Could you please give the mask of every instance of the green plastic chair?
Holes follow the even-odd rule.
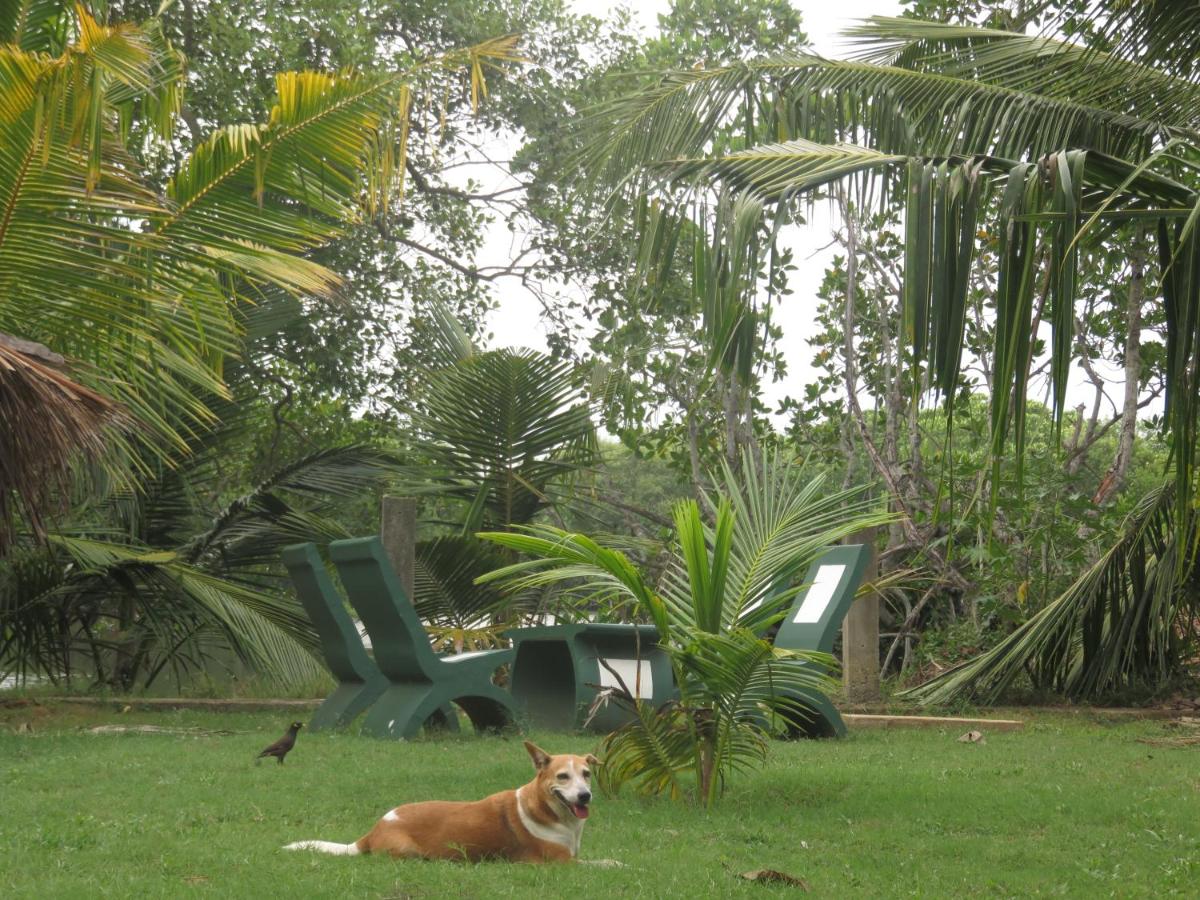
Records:
[[[618,686],[622,680],[627,688],[659,707],[675,694],[672,671],[666,654],[658,647],[658,631],[651,625],[581,623],[508,629],[504,634],[513,642],[515,654],[511,677],[511,689],[518,706],[534,725],[559,730],[576,730],[586,725],[591,731],[610,732],[629,720],[631,712],[614,702],[601,706],[588,723],[588,712],[600,689]]]
[[[284,547],[282,557],[300,600],[317,632],[325,660],[338,685],[317,709],[309,723],[309,730],[315,731],[346,726],[375,702],[388,687],[388,681],[367,654],[358,632],[344,607],[341,596],[334,587],[314,544],[306,543]]]
[[[781,621],[773,643],[776,647],[793,650],[814,650],[832,654],[835,637],[858,591],[870,554],[870,549],[865,545],[839,545],[829,549],[811,565],[803,582],[807,586],[796,597],[786,616]],[[797,715],[787,717],[789,736],[826,737],[845,736],[846,725],[828,697],[816,691],[796,691],[791,694],[798,706]]]
[[[514,657],[511,649],[472,652],[446,656],[436,654],[377,537],[336,541],[330,544],[330,554],[350,601],[365,626],[371,640],[375,663],[389,684],[367,713],[362,732],[373,736],[408,739],[415,737],[424,723],[432,717],[436,720],[452,701],[468,715],[477,731],[500,729],[511,725],[515,720],[511,696],[490,681],[494,670]]]

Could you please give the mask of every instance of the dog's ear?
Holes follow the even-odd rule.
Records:
[[[587,762],[589,766],[596,767],[602,765],[601,761],[591,754],[587,754],[585,757],[585,762]]]
[[[550,761],[550,755],[530,741],[525,741],[524,745],[532,760],[536,769],[540,769],[546,767]]]

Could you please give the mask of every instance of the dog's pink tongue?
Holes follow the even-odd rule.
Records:
[[[584,819],[588,818],[589,814],[589,807],[582,804],[575,804],[571,807],[573,812],[577,818]]]

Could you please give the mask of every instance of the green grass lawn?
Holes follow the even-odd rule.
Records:
[[[148,713],[26,707],[0,710],[0,897],[180,896],[265,897],[754,897],[796,890],[739,881],[737,872],[776,868],[807,879],[814,895],[827,897],[1116,896],[1200,896],[1200,749],[1142,745],[1136,738],[1164,735],[1162,723],[1097,724],[1078,719],[1035,717],[1023,733],[988,733],[985,745],[956,743],[957,733],[936,730],[862,731],[845,740],[774,745],[768,768],[736,781],[713,813],[661,800],[599,797],[584,835],[582,858],[619,858],[627,868],[397,862],[384,858],[340,858],[280,851],[281,844],[300,839],[351,841],[366,832],[378,816],[397,803],[431,798],[472,799],[525,782],[532,770],[519,739],[462,737],[394,744],[355,736],[303,733],[286,765],[252,762],[256,752],[284,731],[285,714]],[[92,735],[83,727],[104,722],[227,729],[227,736]],[[589,736],[535,733],[531,737],[551,752],[588,752],[596,742]],[[17,733],[17,724],[31,720],[33,732]]]

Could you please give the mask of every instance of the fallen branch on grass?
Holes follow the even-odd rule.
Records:
[[[89,734],[115,734],[134,733],[178,735],[195,737],[206,736],[227,736],[237,734],[238,732],[223,730],[209,730],[198,728],[176,728],[151,725],[99,725],[86,729]]]

